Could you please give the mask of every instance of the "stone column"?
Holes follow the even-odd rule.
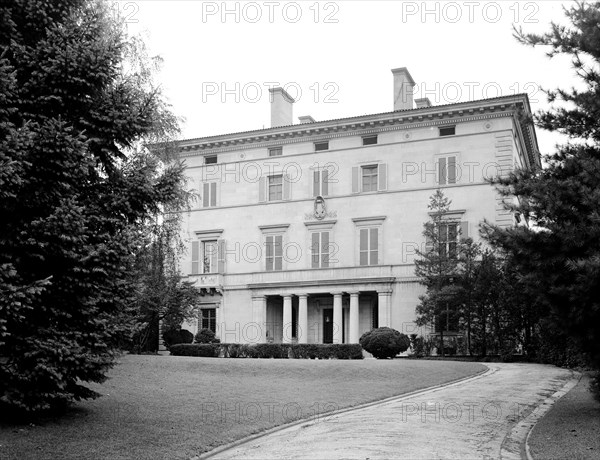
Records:
[[[391,327],[391,290],[386,291],[378,291],[378,313],[379,327]]]
[[[253,314],[253,320],[257,333],[257,337],[245,337],[246,340],[252,343],[266,343],[266,334],[267,330],[266,317],[266,311],[267,305],[266,296],[262,295],[252,296]],[[251,328],[247,328],[248,330]]]
[[[308,315],[307,294],[299,294],[298,315],[298,328],[297,333],[298,339],[298,343],[308,343]]]
[[[293,333],[292,326],[292,300],[291,295],[285,295],[283,298],[283,332],[282,343],[292,343],[292,337]]]
[[[349,324],[349,343],[359,343],[359,292],[350,292],[350,309]]]
[[[343,320],[342,293],[331,293],[334,297],[333,306],[333,344],[339,344],[343,343],[343,330],[342,332]]]

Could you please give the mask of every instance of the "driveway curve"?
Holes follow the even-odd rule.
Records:
[[[205,454],[201,458],[228,459],[343,459],[379,459],[402,458],[444,459],[457,458],[511,459],[526,458],[525,439],[532,426],[558,398],[572,387],[578,379],[571,371],[551,366],[532,364],[509,364],[491,363],[487,372],[459,382],[398,397],[364,407],[322,416],[318,419],[301,422],[279,428],[264,435],[241,441]]]

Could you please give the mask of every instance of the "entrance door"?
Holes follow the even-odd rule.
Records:
[[[333,308],[324,308],[323,311],[323,343],[327,344],[328,343],[333,343]]]

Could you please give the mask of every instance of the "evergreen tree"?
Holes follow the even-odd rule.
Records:
[[[445,218],[445,214],[449,211],[451,202],[439,188],[430,198],[429,208],[431,219],[424,224],[424,234],[427,244],[425,251],[416,251],[420,258],[415,260],[415,273],[427,290],[426,294],[420,296],[420,303],[416,306],[417,325],[422,326],[434,325],[436,333],[439,334],[439,348],[443,357],[445,355],[445,347],[444,332],[452,329],[458,318],[459,295],[458,297],[459,288],[455,282],[455,278],[458,274],[458,250],[456,239],[451,237],[455,241],[448,241],[448,222]]]
[[[99,0],[64,0],[58,3],[39,0],[14,0],[0,5],[0,213],[2,221],[0,228],[0,412],[6,414],[8,409],[32,412],[64,406],[68,402],[97,395],[84,386],[84,382],[102,382],[123,337],[130,332],[131,319],[135,312],[135,257],[147,235],[146,224],[178,196],[183,170],[181,164],[161,163],[156,155],[131,155],[145,136],[161,137],[177,125],[152,82],[152,66],[135,54],[139,44],[126,37],[122,23],[115,20],[107,5]]]
[[[541,35],[525,33],[521,30],[516,31],[517,38],[526,45],[549,47],[548,56],[566,55],[571,57],[573,67],[582,84],[581,89],[560,89],[547,91],[549,101],[555,104],[552,109],[538,113],[535,118],[539,127],[567,135],[570,140],[564,145],[557,146],[557,151],[546,157],[547,166],[540,171],[519,170],[506,179],[499,179],[498,184],[505,195],[519,197],[518,203],[508,207],[521,213],[528,225],[508,229],[488,228],[490,241],[509,254],[530,297],[536,302],[535,311],[538,316],[552,321],[556,329],[564,331],[577,341],[580,347],[590,354],[595,365],[600,366],[600,236],[600,3],[578,3],[564,10],[571,25],[563,26],[553,23],[549,32]]]

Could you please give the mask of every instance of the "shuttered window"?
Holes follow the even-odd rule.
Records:
[[[359,255],[359,264],[362,266],[377,265],[379,262],[379,230],[376,226],[372,228],[361,228],[359,235],[360,242]]]
[[[323,231],[321,232],[315,232],[311,234],[311,268],[328,268],[330,260],[330,231]]]
[[[282,235],[268,235],[265,240],[266,266],[266,271],[281,271],[282,269],[283,254],[282,241]]]
[[[446,156],[438,158],[438,185],[456,184],[456,156]]]

